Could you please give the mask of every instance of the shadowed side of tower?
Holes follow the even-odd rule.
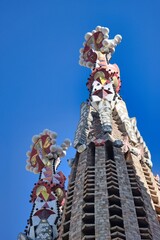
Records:
[[[92,72],[87,83],[87,87],[90,93],[88,101],[81,105],[80,121],[75,135],[74,146],[77,150],[75,158],[70,162],[71,168],[67,197],[62,218],[62,223],[59,232],[59,240],[109,240],[113,239],[126,240],[134,240],[149,239],[160,240],[160,194],[157,183],[151,170],[152,165],[150,153],[136,125],[136,119],[129,117],[126,105],[119,94],[121,84],[119,67],[115,64],[110,64],[109,61],[117,45],[121,40],[121,36],[117,35],[112,39],[108,39],[109,29],[98,26],[95,30],[85,36],[86,41],[82,50],[81,48],[80,64],[89,67]]]

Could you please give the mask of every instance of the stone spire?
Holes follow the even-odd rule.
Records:
[[[81,106],[80,119],[75,135],[74,142],[74,146],[77,150],[75,158],[68,161],[71,168],[71,173],[69,177],[69,185],[58,240],[136,240],[160,240],[160,203],[159,180],[156,180],[151,170],[152,165],[150,153],[137,127],[136,119],[129,117],[126,105],[119,94],[121,84],[120,71],[117,65],[109,62],[117,44],[121,41],[121,35],[116,35],[113,40],[108,38],[109,29],[98,26],[95,30],[85,35],[85,39],[84,48],[80,50],[80,65],[90,67],[91,73],[86,84],[90,94],[87,102],[83,102]]]
[[[152,165],[150,153],[137,128],[135,118],[129,118],[128,113],[125,102],[124,102],[119,94],[121,86],[120,71],[118,65],[109,63],[112,55],[115,51],[116,46],[120,43],[122,39],[121,35],[116,35],[113,39],[109,39],[109,29],[101,26],[97,26],[95,30],[86,34],[85,37],[84,48],[80,48],[80,65],[89,67],[92,72],[89,78],[88,77],[87,87],[89,91],[89,97],[88,102],[83,104],[81,111],[81,117],[79,125],[75,136],[74,147],[77,148],[78,152],[82,152],[90,142],[101,142],[105,141],[106,135],[114,144],[114,146],[121,147],[124,145],[123,150],[126,151],[126,139],[128,139],[128,147],[139,156],[143,153],[143,158],[147,164],[151,167]],[[97,136],[89,131],[90,126],[92,125],[93,119],[91,112],[94,112],[98,114],[100,122],[103,132],[99,132]],[[118,124],[119,129],[121,130],[123,134],[120,138],[115,137],[112,132],[113,124],[113,118]]]

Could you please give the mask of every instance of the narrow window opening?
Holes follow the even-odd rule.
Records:
[[[106,147],[106,159],[108,160],[112,159],[110,160],[114,160],[114,155],[112,143],[109,141],[107,141],[106,144],[105,149]]]
[[[88,166],[95,166],[95,147],[94,143],[90,143],[88,147],[87,155],[88,163],[87,161]]]

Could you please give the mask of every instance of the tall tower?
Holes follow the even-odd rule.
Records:
[[[109,29],[99,26],[94,30],[86,34],[85,39],[84,48],[80,50],[80,65],[89,67],[92,73],[88,79],[87,86],[89,93],[89,97],[87,102],[82,103],[81,108],[80,121],[75,135],[74,146],[77,150],[75,158],[69,161],[71,168],[67,197],[64,209],[61,226],[59,230],[59,240],[109,240],[113,239],[118,240],[160,240],[160,195],[158,183],[151,170],[152,165],[150,153],[137,127],[135,118],[130,118],[125,103],[119,95],[119,91],[121,86],[120,71],[117,65],[109,63],[116,46],[121,40],[121,35],[116,35],[113,39],[109,39]]]

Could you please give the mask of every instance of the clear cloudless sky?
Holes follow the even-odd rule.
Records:
[[[79,50],[82,46],[85,33],[92,30],[98,25],[109,27],[111,38],[120,33],[123,38],[121,44],[117,47],[111,63],[116,63],[120,66],[122,83],[121,94],[127,105],[130,117],[136,116],[139,130],[151,152],[153,164],[153,173],[160,173],[160,111],[159,107],[160,95],[160,0],[136,0],[132,1],[124,0],[29,0],[0,0],[0,129],[0,179],[1,183],[0,200],[1,204],[0,215],[0,239],[7,240],[14,240],[19,232],[24,230],[32,206],[29,202],[29,196],[34,184],[39,176],[26,171],[25,167],[26,153],[30,148],[32,136],[41,132],[46,128],[56,131],[59,136],[57,140],[59,145],[67,137],[73,141],[75,131],[79,120],[80,104],[87,99],[88,95],[85,84],[90,73],[89,69],[78,66]],[[71,147],[66,157],[62,159],[60,169],[68,176],[70,170],[67,164],[67,158],[74,157],[75,150]]]

